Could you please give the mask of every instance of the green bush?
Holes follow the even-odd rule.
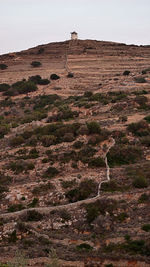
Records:
[[[42,95],[37,97],[35,102],[34,109],[35,110],[39,109],[40,112],[41,108],[43,108],[48,105],[54,104],[56,101],[61,99],[60,96],[57,95],[57,94],[54,94],[50,95]]]
[[[136,96],[135,101],[137,103],[140,105],[140,108],[145,108],[147,104],[148,100],[148,98],[147,97],[143,95],[138,95],[140,96]]]
[[[84,251],[88,252],[93,250],[93,246],[92,248],[89,244],[85,243],[83,243],[81,244],[76,247],[78,251],[84,252],[82,251]]]
[[[140,139],[141,143],[142,144],[148,147],[150,147],[150,136],[145,136]]]
[[[51,74],[50,79],[53,80],[57,80],[61,78],[56,74]]]
[[[50,81],[47,79],[41,79],[38,84],[41,85],[46,85],[50,84]]]
[[[49,167],[46,171],[44,176],[50,178],[52,178],[59,174],[59,171],[54,167]]]
[[[34,208],[33,207],[37,206],[39,199],[38,198],[34,198],[31,203],[28,204],[29,209],[30,208]]]
[[[48,147],[55,144],[56,142],[56,137],[53,135],[45,135],[41,137],[40,140],[42,143],[44,147]]]
[[[121,187],[117,185],[119,184],[115,183],[117,182],[113,180],[110,181],[106,183],[103,183],[101,187],[101,190],[105,192],[112,192],[119,191],[123,191]]]
[[[148,202],[150,197],[148,197],[150,196],[145,193],[144,193],[139,197],[138,202],[140,203],[144,203]]]
[[[123,73],[123,75],[127,76],[131,73],[130,72],[129,70],[125,70]]]
[[[18,161],[10,162],[7,167],[9,168],[7,169],[11,169],[14,173],[15,171],[15,174],[18,174],[24,171],[31,170],[35,169],[34,168],[34,164],[30,162],[27,162],[23,160]]]
[[[89,161],[88,166],[92,168],[94,168],[105,167],[105,163],[103,159],[99,157],[95,158],[94,158],[90,160]]]
[[[150,115],[147,116],[143,119],[146,120],[149,124],[150,122]]]
[[[130,133],[131,131],[134,135],[139,136],[144,136],[149,135],[150,131],[150,129],[148,123],[145,121],[143,120],[136,123],[133,123],[129,124],[127,128]]]
[[[127,145],[116,145],[109,151],[108,156],[108,161],[111,167],[112,166],[117,166],[127,164],[134,163],[141,159],[142,153],[141,148],[135,146]]]
[[[91,196],[96,194],[97,188],[97,183],[95,181],[88,179],[86,180],[81,182],[80,185],[76,188],[71,190],[66,193],[66,197],[68,198],[70,202],[74,202],[82,200],[87,198]]]
[[[29,211],[31,210],[27,211],[27,213],[24,219],[26,221],[39,221],[43,219],[43,215],[39,213],[39,212],[35,210],[33,210]]]
[[[136,83],[146,83],[147,82],[145,78],[141,76],[137,77],[134,78],[134,79]]]
[[[12,96],[20,94],[26,94],[30,92],[36,91],[37,89],[37,88],[36,84],[31,81],[27,81],[24,80],[20,81],[19,81],[13,84],[12,84],[11,88],[7,90],[7,91],[3,93],[3,95],[8,96]]]
[[[74,148],[76,149],[80,149],[83,145],[84,143],[80,141],[76,141],[73,145]]]
[[[24,209],[26,207],[22,207],[24,206],[20,203],[21,204],[14,204],[8,207],[8,212],[14,212],[19,211]]]
[[[5,83],[1,83],[3,84],[0,84],[0,92],[4,92],[8,90],[10,87],[10,85]]]
[[[150,230],[150,224],[146,224],[144,225],[143,225],[141,229],[147,232],[149,232]]]
[[[70,72],[69,72],[67,76],[67,78],[73,78],[74,76],[74,74]]]
[[[91,91],[87,91],[83,94],[85,95],[83,96],[88,98],[93,96],[93,93]]]
[[[0,70],[4,70],[8,68],[9,67],[5,64],[0,64]]]
[[[101,129],[99,123],[92,121],[94,122],[91,122],[87,123],[88,131],[89,129],[89,134],[100,134],[101,133]]]
[[[117,206],[117,202],[113,200],[109,199],[105,200],[98,200],[93,203],[85,204],[84,206],[86,210],[87,214],[86,216],[87,220],[87,221],[90,225],[101,213],[101,215],[105,215],[107,211],[110,215],[112,215],[114,210],[116,210]]]
[[[138,176],[140,177],[135,178],[133,182],[133,186],[137,188],[144,188],[148,187],[148,184],[145,178],[141,176],[142,177]]]
[[[35,83],[35,84],[42,85],[46,85],[50,83],[51,82],[47,79],[42,79],[40,75],[37,75],[29,77],[29,81],[31,81]]]
[[[32,61],[31,66],[35,68],[38,67],[40,67],[42,65],[41,62],[37,61]]]
[[[39,83],[41,80],[42,79],[40,75],[37,75],[29,77],[29,81],[31,81],[35,83],[35,84],[39,84]]]
[[[76,180],[73,180],[69,181],[62,181],[62,183],[61,183],[63,188],[65,189],[70,188],[71,188],[76,185]]]

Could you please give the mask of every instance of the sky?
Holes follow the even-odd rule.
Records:
[[[122,42],[128,44],[136,44],[141,45],[146,44],[150,44],[150,0],[0,0],[0,54],[16,51],[20,51],[32,47],[42,44],[53,42],[69,40],[71,31],[77,31],[79,35],[79,39],[89,39],[109,41]]]

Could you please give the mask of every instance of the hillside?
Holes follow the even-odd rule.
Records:
[[[13,259],[16,251],[20,251],[29,258],[29,266],[43,267],[49,260],[49,253],[52,257],[50,266],[58,266],[91,267],[144,267],[150,266],[150,174],[150,46],[142,46],[128,45],[110,42],[86,40],[77,40],[43,45],[20,52],[8,54],[0,56],[0,201],[0,262],[5,263]]]

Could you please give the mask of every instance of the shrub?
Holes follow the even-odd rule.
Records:
[[[46,85],[50,83],[51,82],[47,79],[42,79],[40,75],[34,75],[36,76],[31,76],[29,79],[29,81],[31,81],[35,83],[36,84],[42,85]]]
[[[32,208],[36,206],[38,203],[39,199],[38,198],[34,198],[31,203],[28,204],[28,207]]]
[[[60,96],[57,95],[57,94],[54,94],[50,95],[43,95],[39,96],[36,98],[36,102],[34,106],[34,110],[43,108],[48,105],[54,104],[55,102],[56,101],[61,99]]]
[[[89,134],[89,131],[87,125],[81,125],[78,131],[78,135],[85,135]]]
[[[38,67],[40,67],[42,65],[41,62],[37,61],[32,61],[31,66],[35,68]]]
[[[93,96],[93,93],[91,91],[87,91],[84,93],[84,97],[90,98],[89,97]]]
[[[89,197],[94,194],[96,194],[97,187],[97,183],[92,180],[88,179],[89,180],[82,181],[78,187],[69,191],[66,193],[66,197],[68,198],[70,202],[74,202],[85,199]]]
[[[73,145],[74,148],[76,149],[80,149],[83,145],[84,143],[80,141],[76,141]]]
[[[149,124],[150,122],[150,115],[147,116],[143,119],[146,120]]]
[[[139,104],[141,106],[138,108],[143,109],[147,109],[148,105],[147,107],[148,98],[143,95],[138,95],[137,97],[136,95],[135,102]]]
[[[34,168],[34,164],[29,162],[23,161],[25,160],[22,160],[18,161],[10,162],[8,165],[8,169],[10,169],[14,172],[16,173],[14,174],[18,174],[24,171],[31,170],[35,169]]]
[[[74,179],[75,180],[67,181],[62,181],[62,183],[61,183],[63,188],[65,189],[70,188],[72,188],[75,184],[76,186],[76,180]]]
[[[56,137],[53,135],[45,135],[41,137],[40,140],[42,143],[44,147],[48,147],[55,144],[56,142]]]
[[[54,167],[49,167],[46,171],[44,176],[49,177],[47,178],[52,178],[59,174],[59,171]]]
[[[87,145],[83,147],[78,153],[78,159],[82,161],[84,164],[85,160],[87,163],[87,158],[89,162],[89,157],[93,157],[96,152],[96,149],[90,146]]]
[[[100,134],[101,133],[101,129],[99,123],[92,121],[94,122],[91,122],[87,123],[88,131],[89,129],[89,134]]]
[[[150,224],[146,224],[144,225],[143,225],[141,229],[147,232],[149,232],[150,230]]]
[[[108,156],[108,161],[111,167],[112,166],[121,165],[133,163],[137,162],[141,157],[142,156],[142,152],[140,148],[138,147],[133,146],[129,145],[116,145],[109,151]]]
[[[14,204],[8,207],[8,212],[14,212],[19,211],[24,209],[25,207],[24,208],[22,204]]]
[[[101,142],[107,139],[109,135],[109,132],[107,130],[103,130],[102,132],[101,130],[101,134],[95,134],[91,136],[88,142],[88,144],[90,144],[94,146],[99,144]]]
[[[148,187],[148,186],[147,182],[145,178],[141,176],[142,177],[138,176],[140,177],[135,178],[133,182],[133,186],[137,188],[144,188]]]
[[[113,213],[113,212],[117,207],[117,202],[113,200],[109,199],[110,200],[98,200],[93,203],[85,204],[84,206],[86,210],[87,214],[86,216],[87,220],[87,221],[90,225],[100,214],[105,215],[107,211],[111,216]]]
[[[41,85],[46,85],[50,84],[50,81],[47,79],[41,79],[38,84]]]
[[[9,67],[5,64],[0,64],[0,70],[4,70],[8,68]]]
[[[92,248],[89,244],[85,243],[83,243],[81,244],[76,247],[78,251],[82,251],[80,252],[84,251],[88,252],[92,250],[93,250],[93,246]]]
[[[74,74],[70,72],[69,72],[67,76],[67,78],[73,78],[74,76]]]
[[[39,213],[39,212],[35,210],[33,210],[29,211],[31,210],[27,211],[27,213],[24,219],[27,221],[40,221],[43,217],[43,215]]]
[[[139,197],[138,202],[140,203],[144,203],[149,201],[149,196],[145,193],[144,193]]]
[[[71,133],[66,133],[64,136],[63,140],[65,141],[63,142],[72,142],[75,138],[73,134]]]
[[[103,159],[100,157],[96,157],[98,158],[94,158],[89,161],[88,166],[92,168],[94,168],[97,167],[95,168],[101,167],[105,167],[105,163]]]
[[[145,78],[141,76],[137,77],[134,78],[134,79],[136,83],[146,83],[147,82]]]
[[[5,83],[1,83],[3,84],[0,84],[0,92],[4,92],[8,90],[10,87],[10,85]]]
[[[37,75],[29,77],[29,81],[31,81],[35,83],[36,84],[38,84],[41,80],[41,76],[40,75]]]
[[[123,73],[123,75],[127,76],[128,74],[129,76],[130,72],[129,70],[125,70]]]
[[[61,79],[59,78],[61,77],[56,74],[51,74],[50,79],[52,80],[56,80]]]
[[[35,83],[31,81],[27,81],[21,80],[23,81],[19,81],[13,84],[12,83],[12,87],[10,89],[3,93],[3,95],[13,96],[15,95],[22,94],[26,94],[30,92],[36,91],[37,89],[37,87]]]
[[[149,135],[150,129],[148,123],[145,121],[143,120],[137,123],[131,123],[130,126],[129,124],[127,128],[130,133],[131,131],[134,135],[139,136],[144,136]]]
[[[106,183],[103,183],[101,187],[101,190],[107,192],[108,192],[122,191],[122,188],[118,186],[118,184],[113,180],[110,181]]]
[[[147,136],[143,137],[140,139],[141,143],[142,144],[148,147],[150,147],[150,136]]]

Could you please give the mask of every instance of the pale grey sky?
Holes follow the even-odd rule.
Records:
[[[79,34],[79,39],[91,39],[111,41],[122,42],[129,44],[150,44],[150,0],[0,0],[0,54],[14,51],[18,51],[32,47],[37,45],[51,42],[68,40],[70,37],[70,32],[76,30]]]

